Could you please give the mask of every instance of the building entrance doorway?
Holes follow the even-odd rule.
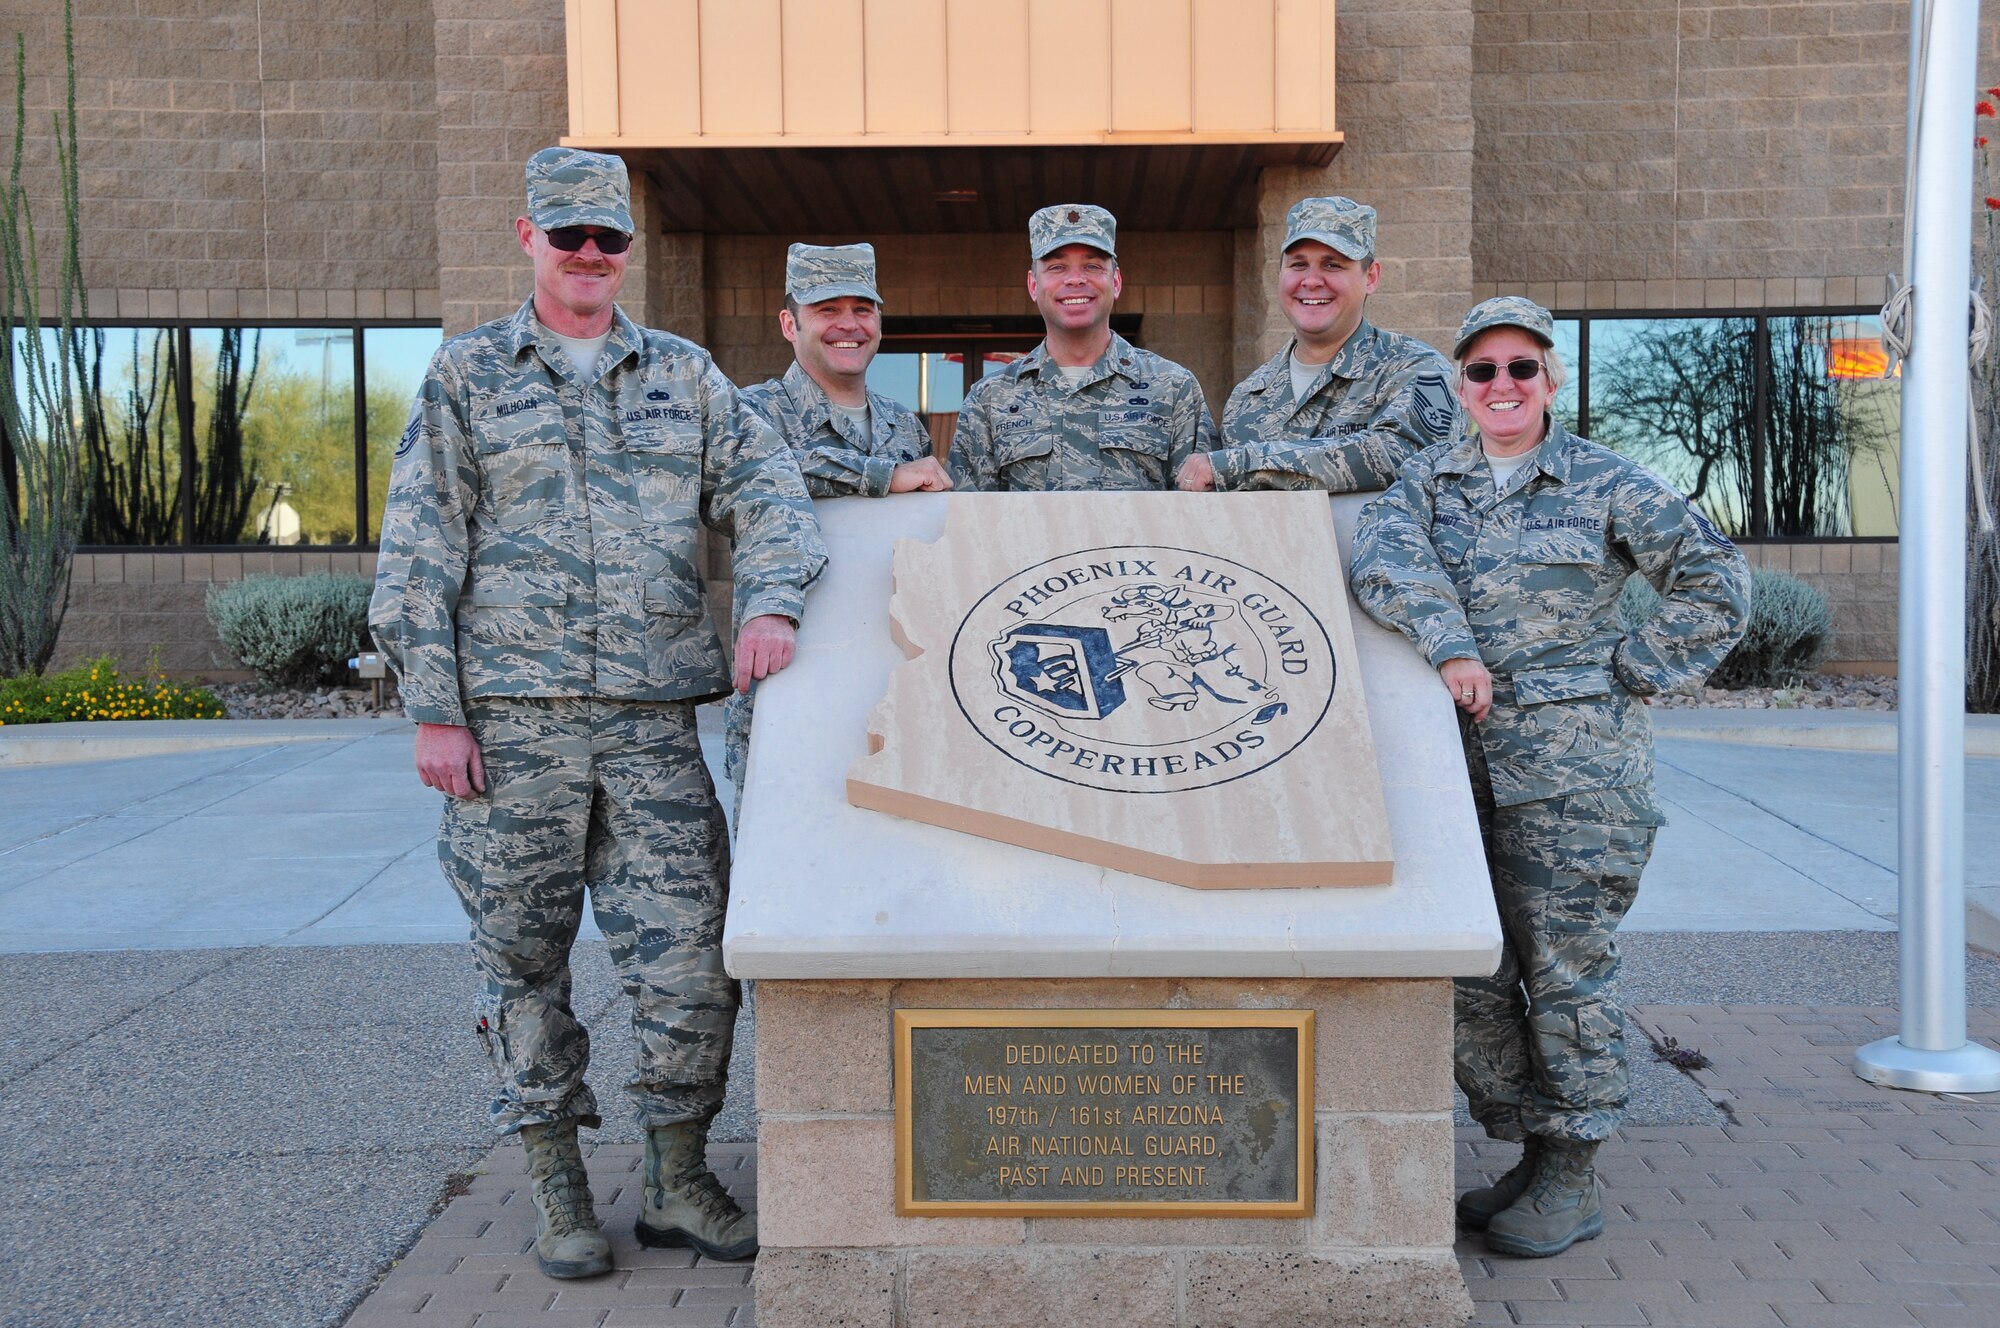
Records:
[[[930,434],[935,457],[946,459],[961,405],[974,383],[1033,351],[1044,333],[1038,316],[973,317],[885,316],[882,348],[868,370],[868,387],[901,403],[917,414]],[[1113,316],[1113,329],[1137,345],[1141,315]]]

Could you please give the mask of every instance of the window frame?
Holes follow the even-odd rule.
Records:
[[[180,476],[176,542],[159,544],[80,544],[78,554],[236,552],[282,550],[305,553],[379,552],[379,531],[370,529],[368,503],[366,333],[371,330],[444,330],[437,318],[287,318],[283,319],[205,318],[90,318],[72,325],[77,331],[159,329],[173,333],[176,347],[175,418],[179,435]],[[328,544],[196,543],[192,541],[193,488],[196,465],[192,346],[195,331],[228,330],[328,330],[352,332],[353,463],[356,541],[348,544]],[[41,329],[60,329],[60,320],[43,319]],[[11,445],[5,448],[11,464]]]

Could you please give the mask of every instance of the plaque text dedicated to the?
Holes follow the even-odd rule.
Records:
[[[1270,1216],[1307,1212],[1310,1200],[1311,1014],[1292,1011],[917,1011],[898,1012],[899,1205],[905,1212],[1118,1212]]]

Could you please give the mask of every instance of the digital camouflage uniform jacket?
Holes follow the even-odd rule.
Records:
[[[783,376],[743,389],[743,399],[769,421],[792,449],[810,496],[819,497],[857,495],[886,497],[895,466],[931,454],[929,435],[914,414],[891,398],[868,391],[871,436],[864,438],[848,419],[835,413],[826,393],[795,360]]]
[[[1081,384],[1072,389],[1042,342],[1033,352],[973,385],[959,414],[949,460],[955,486],[963,490],[1064,491],[1169,490],[1178,467],[1190,454],[1212,450],[1217,438],[1200,385],[1188,369],[1133,345],[1114,332],[1108,347]]]
[[[834,413],[826,393],[795,360],[784,375],[742,390],[744,399],[777,429],[794,453],[812,497],[887,496],[895,466],[932,454],[930,436],[916,416],[901,404],[872,391],[868,392],[871,437],[861,439],[851,421]],[[725,774],[741,788],[754,704],[753,694],[732,694],[727,703],[725,721]]]
[[[1230,395],[1222,420],[1222,446],[1210,455],[1218,489],[1323,489],[1333,493],[1386,488],[1410,456],[1455,434],[1458,415],[1449,362],[1435,349],[1417,339],[1379,329],[1364,320],[1329,362],[1322,366],[1303,402],[1294,398],[1290,361],[1295,341],[1249,375]]]
[[[1533,461],[1497,496],[1475,430],[1427,450],[1406,464],[1396,484],[1364,509],[1355,541],[1351,583],[1370,616],[1405,633],[1434,667],[1454,658],[1481,659],[1494,677],[1494,702],[1485,722],[1468,726],[1468,740],[1483,749],[1496,805],[1505,806],[1578,792],[1651,784],[1652,734],[1641,696],[1696,685],[1710,674],[1742,634],[1748,604],[1749,572],[1740,552],[1678,493],[1641,465],[1570,433],[1554,420]],[[1635,570],[1662,594],[1659,611],[1641,630],[1627,636],[1616,608],[1622,586]]]
[[[640,329],[618,310],[596,371],[605,391],[585,391],[561,348],[534,319],[531,301],[514,314],[446,341],[433,359],[398,447],[384,520],[369,626],[398,669],[407,714],[417,721],[463,725],[465,697],[583,696],[645,700],[707,699],[729,690],[723,651],[706,612],[695,558],[700,522],[735,535],[734,572],[749,614],[801,615],[805,590],[826,561],[816,522],[790,452],[698,346],[664,332]]]

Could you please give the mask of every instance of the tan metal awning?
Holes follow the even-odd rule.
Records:
[[[568,0],[571,144],[622,153],[661,185],[665,229],[739,233],[822,231],[923,232],[1017,229],[1036,206],[1063,200],[1099,202],[1136,230],[1251,226],[1256,172],[1269,164],[1325,165],[1342,143],[1334,122],[1333,0]]]

